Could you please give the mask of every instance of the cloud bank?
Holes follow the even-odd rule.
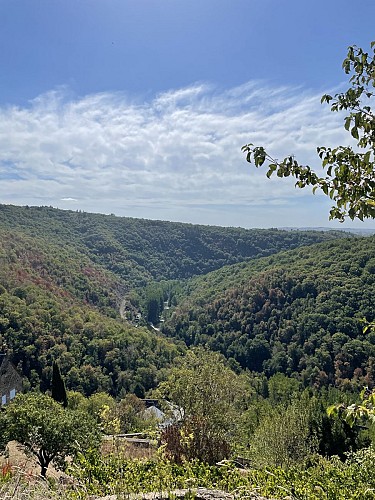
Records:
[[[147,100],[133,99],[125,94],[111,92],[72,98],[65,89],[52,91],[33,100],[27,108],[11,106],[0,109],[0,198],[2,203],[44,205],[129,216],[250,227],[327,225],[329,202],[308,192],[294,189],[292,180],[266,179],[264,172],[247,165],[240,148],[247,142],[266,146],[278,158],[292,153],[303,163],[318,164],[316,146],[346,144],[349,139],[342,125],[342,118],[320,104],[320,97],[297,88],[274,88],[258,82],[250,82],[240,87],[223,90],[204,84],[169,91]]]

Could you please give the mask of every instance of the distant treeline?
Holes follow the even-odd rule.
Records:
[[[153,281],[182,279],[204,274],[226,265],[241,262],[247,259],[270,255],[285,250],[346,236],[340,231],[283,231],[275,229],[256,229],[228,228],[139,219],[60,210],[47,207],[20,207],[0,204],[0,228],[17,230],[25,234],[63,245],[68,245],[90,257],[93,261],[114,273],[132,287],[141,286]]]

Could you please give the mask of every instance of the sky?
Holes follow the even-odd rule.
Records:
[[[340,67],[348,46],[355,44],[367,49],[375,38],[375,4],[374,0],[163,0],[0,0],[0,202],[18,205],[43,205],[125,216],[237,227],[375,227],[374,222],[349,221],[343,225],[328,219],[331,202],[322,195],[312,195],[310,189],[298,190],[291,179],[267,179],[264,171],[246,163],[240,147],[248,142],[265,146],[277,159],[292,154],[302,163],[319,167],[316,146],[348,145],[352,142],[343,127],[343,117],[319,102],[322,94],[340,92],[348,87],[347,77]]]

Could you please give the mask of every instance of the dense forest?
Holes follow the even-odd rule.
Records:
[[[115,276],[72,249],[54,244],[47,244],[36,237],[27,237],[14,231],[1,231],[0,255],[1,267],[0,308],[0,347],[11,355],[13,361],[25,378],[25,386],[39,387],[43,390],[49,389],[53,361],[58,359],[68,386],[89,395],[98,390],[114,394],[131,391],[143,397],[144,391],[157,385],[160,370],[169,364],[175,355],[181,350],[173,343],[151,333],[145,328],[136,328],[119,318],[117,308],[121,284]]]
[[[277,373],[283,373],[301,380],[304,385],[343,387],[351,383],[358,386],[373,384],[375,375],[375,336],[373,332],[363,333],[364,321],[374,321],[375,271],[375,239],[371,237],[332,241],[309,247],[302,248],[249,262],[228,266],[202,277],[195,278],[186,284],[178,305],[164,325],[164,334],[182,339],[188,346],[204,344],[211,349],[222,353],[229,358],[234,368],[251,370],[270,376]]]
[[[242,259],[276,252],[280,249],[309,244],[338,237],[341,233],[297,232],[232,229],[138,220],[36,207],[27,208],[0,205],[0,348],[9,353],[30,387],[40,387],[43,391],[49,388],[53,361],[58,359],[68,387],[89,395],[97,391],[104,391],[116,396],[131,392],[141,396],[158,384],[175,355],[186,348],[184,342],[166,337],[143,326],[126,321],[120,313],[121,306],[131,318],[140,309],[139,298],[145,294],[145,285],[167,278],[180,279]]]
[[[229,228],[147,220],[60,210],[47,207],[19,207],[0,204],[0,228],[7,230],[16,230],[26,235],[40,238],[47,242],[53,242],[89,257],[92,261],[113,272],[130,287],[140,287],[152,281],[182,279],[207,273],[220,267],[253,258],[269,255],[285,250],[342,237],[343,233],[339,231],[282,231],[275,229],[255,229]]]

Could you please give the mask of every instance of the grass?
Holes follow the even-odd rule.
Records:
[[[67,498],[64,490],[64,486],[53,480],[47,481],[43,480],[40,476],[37,476],[17,467],[15,467],[8,470],[0,480],[0,496],[1,500],[6,500],[10,499],[15,500],[56,500],[58,499],[63,500]],[[4,473],[4,467],[1,472]]]

